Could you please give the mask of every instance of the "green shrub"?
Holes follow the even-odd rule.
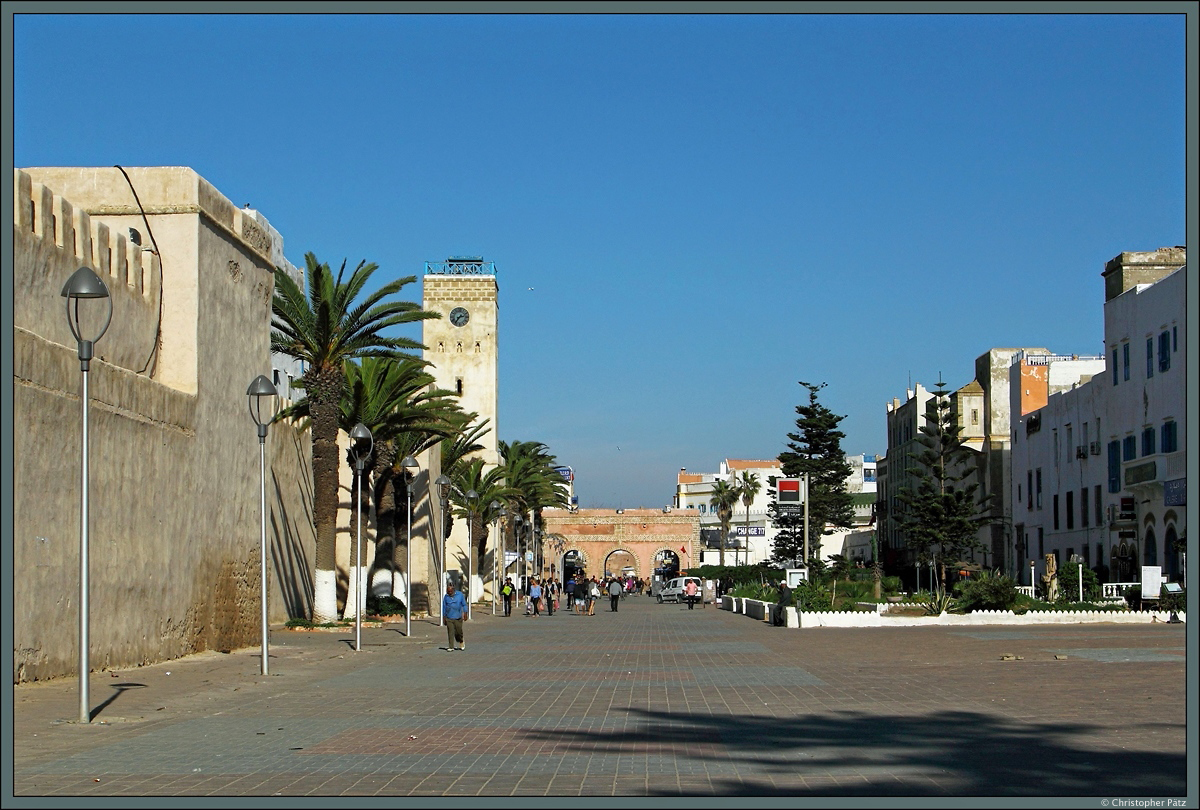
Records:
[[[829,611],[833,609],[830,594],[825,588],[814,583],[805,583],[793,590],[793,602],[799,610],[812,612],[821,611]]]
[[[902,588],[902,582],[900,576],[884,576],[881,580],[882,590],[884,594],[893,595],[898,594]]]
[[[966,612],[976,610],[1010,610],[1016,602],[1018,594],[1014,581],[1009,575],[993,572],[982,572],[977,576],[959,581],[955,586],[955,590],[958,594],[957,606]]]
[[[1079,575],[1080,563],[1066,562],[1060,568],[1058,574],[1060,600],[1075,602],[1082,602],[1099,600],[1102,595],[1102,589],[1095,572],[1089,568],[1083,566],[1083,584],[1084,594],[1081,599],[1079,592]]]
[[[1186,612],[1186,588],[1178,593],[1169,593],[1164,587],[1161,592],[1160,599],[1160,609],[1165,611],[1182,612]]]
[[[369,593],[366,602],[366,611],[367,615],[383,616],[405,615],[406,609],[403,602],[391,596],[377,596]]]

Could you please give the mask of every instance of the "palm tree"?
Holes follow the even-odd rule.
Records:
[[[728,536],[733,507],[739,496],[739,491],[737,487],[723,480],[716,480],[712,486],[710,504],[716,510],[721,528],[719,555],[719,566],[724,566],[724,552],[726,541]]]
[[[315,533],[313,622],[328,622],[337,618],[335,533],[338,502],[337,434],[341,400],[345,384],[344,364],[350,359],[366,357],[415,357],[404,352],[423,349],[422,344],[407,338],[384,336],[384,329],[441,316],[421,309],[417,304],[391,298],[416,277],[398,278],[356,302],[378,265],[361,261],[345,281],[345,260],[335,278],[328,265],[320,263],[312,252],[305,255],[307,296],[282,269],[276,269],[272,316],[271,350],[301,360],[306,369],[301,379],[308,397],[312,433],[313,513]]]
[[[482,563],[486,555],[490,525],[497,516],[498,508],[493,510],[491,503],[502,505],[517,492],[504,484],[504,468],[495,466],[485,471],[486,463],[484,459],[476,457],[459,462],[449,476],[453,485],[450,497],[456,515],[470,520],[470,534],[473,544],[467,569],[483,577]],[[474,501],[468,504],[464,494],[473,491],[477,494]]]
[[[368,460],[372,484],[370,496],[376,507],[376,552],[369,579],[365,570],[358,581],[370,583],[371,592],[378,596],[393,596],[396,588],[395,497],[396,464],[408,454],[398,455],[397,441],[410,436],[442,438],[457,429],[459,409],[453,392],[433,388],[433,376],[424,370],[428,363],[410,358],[366,357],[359,364],[349,360],[345,366],[345,390],[339,406],[339,429],[347,434],[359,422],[369,429],[374,440],[372,453]],[[310,415],[309,399],[304,397],[280,412],[279,418],[306,420]],[[353,618],[355,600],[347,596],[344,618]],[[352,497],[363,498],[361,485]],[[353,466],[353,458],[347,453],[346,464]],[[352,553],[351,560],[360,560],[360,555]],[[364,511],[369,511],[369,504],[363,504]],[[406,451],[412,442],[404,442]]]
[[[371,430],[375,441],[372,462],[372,495],[376,509],[376,551],[370,576],[371,592],[377,596],[394,596],[396,586],[396,490],[397,470],[411,444],[428,446],[456,430],[461,411],[453,392],[433,387],[434,379],[426,370],[427,362],[409,359],[364,358],[360,365],[347,363],[347,394],[342,403],[342,429],[348,431],[353,425],[361,422]],[[401,439],[415,436],[416,442],[404,442],[405,455],[399,455]]]
[[[509,499],[514,511],[521,514],[532,513],[533,530],[541,530],[541,509],[551,507],[564,507],[568,505],[568,491],[562,476],[556,469],[557,463],[554,455],[549,453],[546,444],[539,442],[516,442],[509,443],[501,441],[499,445],[507,485],[516,492]]]
[[[746,512],[746,519],[745,523],[746,529],[746,554],[748,558],[749,536],[749,508],[757,494],[761,491],[761,483],[757,474],[745,470],[738,485],[738,491]]]

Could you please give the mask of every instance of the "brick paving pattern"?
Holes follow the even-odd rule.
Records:
[[[784,629],[720,610],[699,610],[628,596],[617,614],[494,617],[479,609],[467,626],[467,651],[444,651],[444,630],[434,622],[414,621],[412,639],[402,636],[403,624],[362,629],[363,651],[353,651],[353,633],[272,632],[272,675],[259,675],[258,648],[207,654],[128,671],[92,673],[93,724],[78,725],[76,679],[15,686],[11,793],[16,799],[73,796],[676,796],[1177,797],[1186,795],[1185,626],[1088,624],[1044,627]]]

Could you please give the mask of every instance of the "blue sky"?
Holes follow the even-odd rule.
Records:
[[[784,449],[806,381],[827,383],[820,401],[844,417],[846,453],[885,452],[885,405],[913,382],[969,383],[975,357],[995,346],[1043,346],[1060,353],[1102,354],[1102,265],[1119,252],[1185,244],[1186,88],[1184,15],[1172,15],[678,15],[16,16],[14,23],[14,159],[16,165],[190,165],[239,206],[249,203],[281,230],[289,259],[301,267],[307,250],[329,263],[377,261],[379,283],[455,255],[482,255],[498,266],[501,327],[499,438],[542,442],[573,468],[582,506],[658,507],[670,503],[678,470],[713,471],[723,458],[772,458]],[[405,297],[420,301],[419,281]]]

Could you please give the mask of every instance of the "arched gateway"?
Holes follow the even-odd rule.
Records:
[[[559,534],[564,540],[564,558],[568,565],[581,560],[588,576],[603,576],[610,559],[624,558],[618,569],[628,565],[634,568],[633,575],[650,580],[660,559],[668,552],[675,554],[682,570],[699,563],[700,541],[699,516],[694,510],[627,509],[620,512],[610,509],[581,509],[574,511],[549,509],[542,512],[547,534]],[[549,573],[552,560],[546,559],[544,573]],[[612,570],[613,575],[621,570]]]

